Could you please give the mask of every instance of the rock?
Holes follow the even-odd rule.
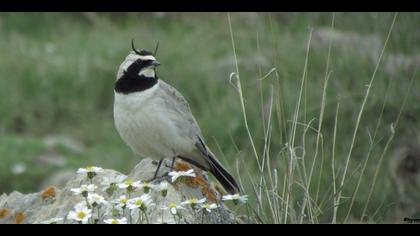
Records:
[[[43,182],[41,185],[41,189],[45,189],[50,186],[54,186],[61,189],[61,188],[65,188],[66,185],[68,181],[69,181],[73,178],[75,173],[74,170],[69,170],[65,169],[67,170],[61,170],[54,173],[44,181]]]
[[[398,191],[399,197],[398,202],[404,202],[405,204],[418,203],[418,198],[415,194],[420,187],[420,144],[413,140],[398,143],[395,148],[393,152],[389,161],[389,165],[391,177],[395,181],[395,185]]]
[[[69,212],[73,210],[76,204],[86,200],[80,195],[74,195],[70,189],[77,188],[84,184],[89,184],[90,182],[85,174],[74,174],[62,189],[51,186],[38,193],[26,194],[22,194],[18,192],[13,192],[8,195],[4,194],[0,196],[0,224],[9,223],[39,223],[54,218],[64,218],[64,223],[78,223],[66,218]],[[209,203],[216,203],[218,207],[205,215],[205,211],[192,210],[189,206],[184,206],[184,209],[179,210],[182,217],[176,218],[178,223],[221,223],[226,224],[236,222],[232,213],[220,202],[221,195],[212,185],[204,174],[198,169],[194,168],[197,177],[187,177],[179,180],[172,184],[168,184],[168,189],[167,196],[163,197],[159,191],[151,191],[150,195],[156,205],[148,209],[147,214],[149,223],[171,222],[174,221],[174,217],[169,210],[160,209],[170,203],[180,203],[189,198],[206,198]],[[134,181],[151,179],[158,164],[149,159],[144,159],[126,176],[114,170],[105,170],[94,177],[92,183],[99,187],[94,191],[110,201],[114,199],[118,199],[121,195],[127,194],[125,189],[118,189],[113,193],[105,193],[106,189],[100,185],[104,178],[127,178]],[[110,204],[101,206],[99,213],[94,209],[94,216],[100,219],[98,223],[102,223],[106,219],[111,218],[114,204]],[[193,168],[188,164],[178,160],[175,165],[175,170],[184,171]],[[166,159],[161,167],[159,175],[163,175],[169,171],[170,161]],[[131,194],[130,198],[141,196],[144,192],[139,189]],[[151,183],[156,184],[162,181],[171,181],[166,177],[161,177]],[[138,223],[138,214],[134,214],[132,218],[128,217],[130,222]]]

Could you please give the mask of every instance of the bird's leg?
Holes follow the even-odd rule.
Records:
[[[175,155],[172,159],[172,160],[169,172],[166,172],[163,176],[159,177],[159,179],[162,178],[162,179],[169,178],[169,173],[173,171],[176,159],[176,157]],[[151,182],[153,179],[154,181],[157,177],[158,172],[159,168],[162,163],[163,159],[160,162],[159,160],[158,169],[156,171],[155,175],[152,180],[148,181]],[[166,166],[167,168],[167,165]]]
[[[171,167],[170,168],[170,172],[172,172],[174,168],[174,165],[176,160],[176,156],[175,155],[172,159]]]
[[[163,159],[161,159],[158,164],[158,166],[156,170],[153,178],[152,179],[152,180],[156,179],[160,169],[161,165],[163,161]]]

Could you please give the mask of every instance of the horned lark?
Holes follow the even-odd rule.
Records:
[[[240,191],[234,179],[216,158],[205,143],[199,127],[190,110],[188,103],[176,89],[166,83],[157,76],[155,68],[161,64],[155,59],[155,54],[145,50],[136,50],[132,41],[132,51],[121,64],[118,71],[114,89],[114,119],[116,128],[122,138],[131,148],[134,152],[144,157],[148,157],[160,161],[154,176],[155,179],[163,159],[173,158],[172,164],[175,158],[179,158],[213,174],[216,178],[229,193],[236,193]]]

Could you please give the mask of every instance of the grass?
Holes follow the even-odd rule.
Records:
[[[77,13],[0,13],[0,77],[0,136],[0,192],[21,191],[25,192],[38,191],[41,183],[58,171],[91,165],[128,172],[139,160],[120,139],[113,126],[112,110],[114,81],[117,68],[130,49],[130,39],[136,37],[136,46],[152,50],[160,42],[158,57],[162,64],[158,72],[163,79],[176,87],[187,98],[209,145],[226,167],[237,175],[245,191],[251,198],[250,210],[255,221],[268,223],[371,222],[398,222],[414,213],[403,209],[402,205],[410,201],[396,191],[397,184],[391,173],[394,150],[408,142],[419,142],[417,117],[420,113],[418,76],[414,74],[420,53],[418,23],[420,19],[419,13],[399,13],[394,22],[394,13],[273,13],[269,14],[221,13],[169,13],[165,15],[128,13],[81,14]],[[69,138],[82,147],[82,152],[65,144],[50,145],[46,141],[50,135]],[[18,176],[10,171],[16,163],[25,163],[28,169]],[[339,34],[325,37],[332,28]],[[63,164],[56,164],[56,159],[62,160]],[[389,130],[392,123],[395,131]]]

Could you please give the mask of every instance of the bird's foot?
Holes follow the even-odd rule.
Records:
[[[150,183],[154,182],[158,182],[159,183],[165,181],[170,182],[171,179],[169,175],[169,172],[167,172],[163,175],[159,176],[154,176],[154,177],[147,180],[145,181]]]

